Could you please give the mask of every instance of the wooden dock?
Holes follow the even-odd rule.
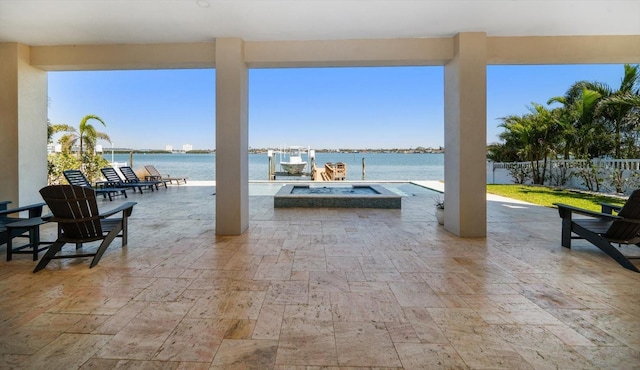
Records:
[[[312,167],[312,173],[311,177],[313,181],[344,181],[346,178],[346,164],[341,162],[334,163],[325,163],[324,167],[318,167],[314,164]]]
[[[325,167],[321,167],[313,166],[312,171],[312,175],[311,177],[313,181],[323,182],[324,181],[330,181],[325,171]]]

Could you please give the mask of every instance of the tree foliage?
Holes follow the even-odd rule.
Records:
[[[100,169],[110,164],[100,154],[95,153],[95,147],[99,139],[111,143],[109,136],[105,133],[97,131],[94,126],[88,120],[96,120],[106,127],[106,123],[99,117],[95,115],[86,115],[81,119],[78,129],[70,125],[64,124],[48,124],[48,142],[52,144],[54,135],[60,133],[64,133],[59,137],[58,142],[61,146],[61,152],[48,155],[48,175],[50,184],[57,184],[63,182],[63,171],[70,169],[80,169],[91,182],[98,180],[101,176]],[[79,150],[73,152],[77,146]]]
[[[488,158],[495,161],[530,162],[532,170],[532,181],[537,184],[544,184],[549,174],[545,173],[547,161],[555,158],[571,159],[584,159],[590,161],[595,158],[610,157],[620,159],[640,157],[639,140],[640,118],[640,69],[638,65],[624,65],[624,72],[619,88],[613,88],[601,82],[579,81],[570,86],[564,95],[550,98],[545,105],[533,103],[528,113],[521,115],[512,115],[501,118],[501,126],[504,130],[500,135],[501,142],[489,145],[488,150]],[[598,182],[592,184],[597,188]]]

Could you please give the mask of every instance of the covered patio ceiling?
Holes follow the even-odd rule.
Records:
[[[0,42],[16,42],[33,46],[84,44],[135,44],[160,43],[209,42],[221,37],[236,37],[249,41],[298,40],[329,40],[449,37],[461,32],[483,32],[490,36],[523,36],[634,35],[640,34],[640,2],[624,0],[591,1],[577,0],[490,0],[366,0],[325,1],[313,0],[96,0],[87,1],[67,0],[44,1],[39,0],[0,0]]]

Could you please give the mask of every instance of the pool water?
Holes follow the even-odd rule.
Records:
[[[367,186],[349,187],[329,187],[325,186],[321,187],[301,186],[294,186],[290,194],[331,194],[354,195],[379,194],[372,188]]]
[[[419,196],[417,195],[432,197],[439,195],[440,193],[430,189],[414,184],[407,182],[397,182],[387,183],[383,182],[378,184],[380,184],[390,191],[404,197]],[[249,196],[274,196],[285,184],[278,182],[263,181],[261,182],[250,182],[249,191]],[[311,187],[323,187],[317,184],[316,184]],[[346,184],[340,186],[346,188]]]

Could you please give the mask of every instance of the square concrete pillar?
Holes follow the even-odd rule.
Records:
[[[10,205],[15,207],[43,201],[37,191],[47,185],[47,72],[30,66],[30,50],[28,46],[16,43],[0,43],[0,200],[9,200],[14,203]]]
[[[445,197],[446,204],[444,225],[447,230],[461,237],[486,237],[486,72],[487,44],[486,33],[461,33],[454,37],[454,58],[445,65]]]
[[[244,59],[244,41],[237,38],[216,39],[216,194],[216,233],[220,235],[240,235],[248,228],[249,212],[248,179],[248,69]]]

